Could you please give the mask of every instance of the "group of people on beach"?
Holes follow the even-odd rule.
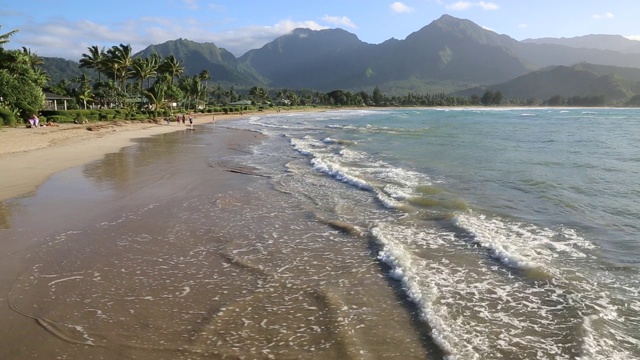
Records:
[[[184,114],[182,115],[177,115],[176,118],[176,124],[178,124],[178,126],[181,122],[184,125],[186,125],[186,115]],[[193,125],[193,117],[194,116],[190,115],[188,120],[190,125]],[[170,117],[166,117],[165,120],[167,123],[167,125],[170,125],[171,121],[171,119]]]

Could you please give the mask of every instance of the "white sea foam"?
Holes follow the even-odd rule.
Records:
[[[350,174],[346,168],[344,168],[338,164],[334,163],[318,158],[313,158],[311,161],[312,167],[316,170],[329,175],[341,181],[352,185],[364,190],[371,191],[373,190],[373,186],[362,179]]]
[[[586,255],[578,248],[572,245],[577,241],[567,242],[554,240],[563,234],[549,229],[538,228],[534,225],[520,222],[509,221],[496,217],[489,217],[485,215],[470,212],[457,215],[453,223],[471,234],[473,242],[487,249],[492,257],[507,266],[520,269],[531,269],[536,268],[548,270],[553,270],[551,265],[559,253],[563,253],[565,257],[582,258]]]
[[[378,258],[390,267],[389,276],[400,283],[409,300],[416,304],[422,317],[430,326],[434,340],[444,351],[446,359],[482,359],[491,354],[501,358],[547,358],[539,354],[556,354],[558,359],[569,358],[570,350],[556,340],[573,321],[570,316],[558,314],[574,306],[582,308],[584,304],[573,304],[581,298],[566,295],[561,287],[549,286],[538,288],[527,282],[522,282],[493,266],[480,266],[473,248],[463,248],[464,242],[451,232],[379,223],[370,231],[380,247]],[[529,333],[531,341],[521,336],[523,332]]]

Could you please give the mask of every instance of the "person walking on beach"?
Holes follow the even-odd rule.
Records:
[[[189,118],[189,122],[192,127],[193,124],[193,118],[191,115]]]
[[[186,119],[186,117],[183,113],[182,117],[181,121],[182,119],[182,124],[185,125]]]

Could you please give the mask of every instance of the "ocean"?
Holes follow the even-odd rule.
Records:
[[[224,121],[146,139],[93,163],[54,175],[32,195],[4,203],[0,237],[11,252],[3,255],[2,265],[21,272],[4,275],[13,320],[2,327],[4,357],[10,358],[275,359],[640,359],[640,144],[640,113],[632,109],[527,108],[437,109],[410,108],[262,114],[257,113],[244,120]]]
[[[370,248],[372,259],[379,264],[381,271],[399,287],[399,294],[415,307],[416,315],[445,359],[640,359],[640,237],[640,113],[633,109],[514,108],[510,109],[428,109],[362,110],[258,116],[231,126],[261,131],[270,138],[241,160],[270,178],[276,192],[270,201],[276,204],[285,196],[292,203],[285,208],[307,211],[313,219],[344,231],[351,236],[344,240]]]

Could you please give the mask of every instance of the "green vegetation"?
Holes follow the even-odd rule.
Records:
[[[44,106],[44,95],[42,88],[48,80],[48,76],[39,69],[42,59],[25,48],[21,50],[6,50],[1,46],[9,41],[9,38],[18,31],[14,30],[8,33],[0,34],[0,117],[3,121],[0,125],[11,126],[15,125],[19,119],[25,118],[35,113]]]

